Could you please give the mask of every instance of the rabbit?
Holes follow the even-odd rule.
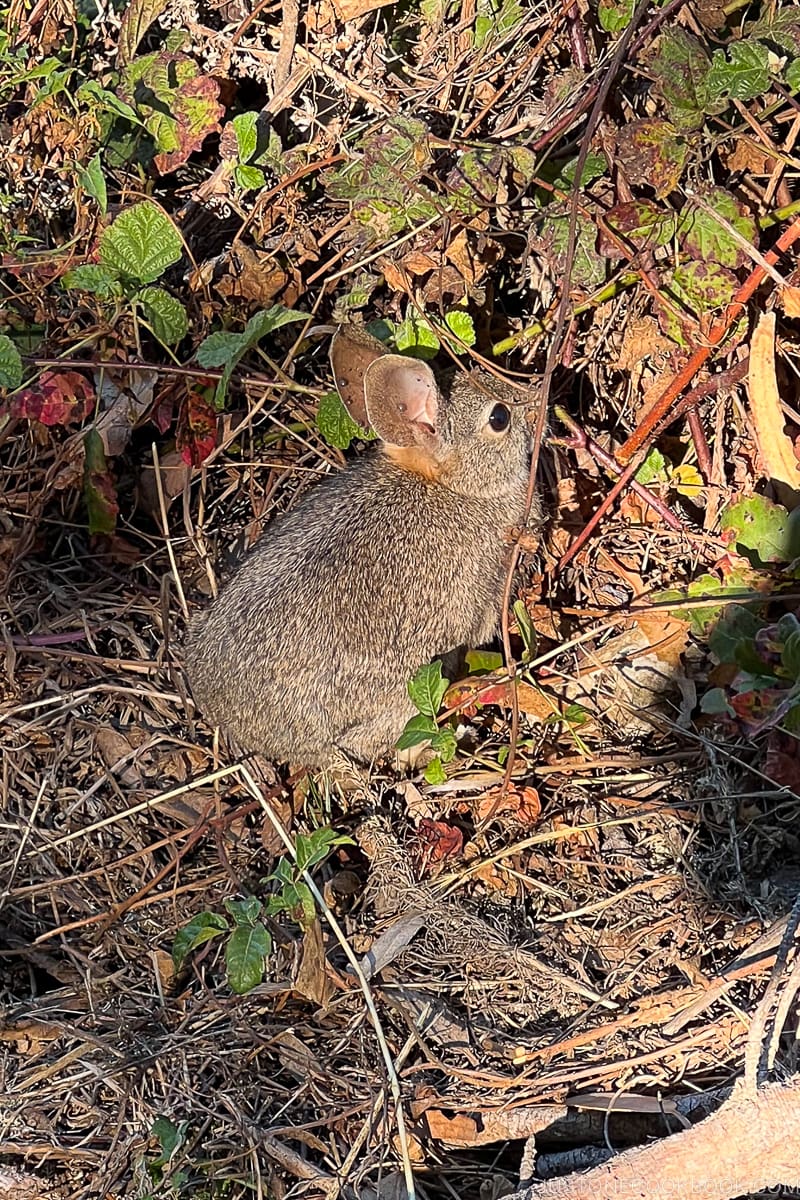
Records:
[[[391,749],[415,710],[406,686],[420,666],[457,648],[485,644],[497,633],[508,562],[510,529],[524,521],[530,459],[530,434],[518,393],[487,373],[461,375],[440,387],[429,364],[391,352],[360,328],[344,327],[335,335],[330,355],[334,378],[345,405],[362,427],[371,426],[380,441],[344,469],[322,480],[294,509],[276,518],[213,605],[191,623],[184,655],[194,697],[207,718],[221,726],[240,745],[276,761],[323,769],[346,757],[366,765]]]

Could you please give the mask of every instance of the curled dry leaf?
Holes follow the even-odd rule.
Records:
[[[748,381],[749,401],[759,449],[767,476],[776,483],[793,492],[800,488],[800,474],[792,443],[784,430],[785,420],[778,391],[775,364],[775,313],[762,313],[751,338]]]

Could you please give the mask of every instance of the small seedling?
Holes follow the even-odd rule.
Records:
[[[455,757],[457,745],[454,731],[448,726],[440,727],[435,719],[450,681],[442,675],[442,664],[438,660],[420,668],[408,684],[408,691],[411,699],[418,711],[407,723],[397,742],[398,750],[408,749],[427,742],[437,755],[425,770],[425,778],[430,783],[439,783],[445,780],[444,764],[450,762]]]
[[[323,861],[332,849],[338,846],[354,844],[349,837],[338,834],[328,826],[315,829],[310,835],[297,834],[295,841],[296,859],[285,857],[280,860],[276,869],[265,881],[278,883],[280,890],[269,897],[265,906],[265,912],[272,917],[285,912],[305,930],[313,924],[316,914],[314,896],[303,877],[303,872],[308,872]]]

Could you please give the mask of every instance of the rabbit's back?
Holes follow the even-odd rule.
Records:
[[[455,494],[372,451],[356,464],[322,482],[296,509],[275,521],[211,609],[190,630],[186,659],[194,694],[204,712],[245,746],[272,758],[324,766],[338,746],[365,760],[390,747],[413,711],[406,689],[407,680],[421,664],[462,644],[481,644],[495,632],[505,574],[504,537],[523,515],[525,484],[523,476],[510,481],[507,493],[489,499]]]

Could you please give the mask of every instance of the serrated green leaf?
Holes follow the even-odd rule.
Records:
[[[107,187],[101,163],[101,155],[98,150],[85,168],[78,168],[78,176],[81,186],[86,194],[96,201],[102,214],[105,215],[107,208]]]
[[[405,319],[396,329],[395,341],[398,352],[410,352],[412,356],[425,359],[433,358],[440,348],[440,342],[430,323],[425,319],[412,314]]]
[[[236,184],[242,191],[251,190],[257,190],[263,187],[266,182],[266,177],[263,171],[259,167],[246,165],[237,165],[234,170],[234,180]]]
[[[768,47],[756,40],[748,39],[731,43],[727,48],[727,58],[725,49],[714,49],[709,72],[705,81],[706,94],[712,102],[724,99],[747,101],[760,96],[768,90],[770,80]]]
[[[752,495],[734,501],[723,510],[720,517],[720,526],[724,533],[732,534],[736,547],[740,553],[749,552],[754,565],[789,561],[788,513],[786,509],[760,495]]]
[[[640,199],[617,204],[606,213],[604,224],[600,229],[597,246],[599,253],[615,258],[621,257],[623,252],[619,246],[619,241],[610,235],[615,232],[626,242],[630,242],[636,250],[654,246],[663,246],[670,242],[675,232],[675,216],[673,212],[666,210],[647,200]]]
[[[4,334],[0,334],[0,388],[13,389],[19,387],[22,381],[23,370],[22,359],[16,347],[10,338]]]
[[[442,664],[438,660],[420,668],[408,684],[408,693],[419,712],[430,717],[435,717],[439,710],[445,693],[450,681],[442,675]]]
[[[758,232],[756,222],[745,211],[743,206],[732,194],[721,188],[713,188],[703,198],[713,213],[688,202],[678,221],[677,234],[684,247],[692,257],[703,262],[709,262],[734,269],[745,265],[750,261],[750,257],[725,226],[715,219],[714,213],[718,214],[744,238],[746,242],[757,248],[758,242]]]
[[[238,156],[240,164],[247,164],[256,153],[258,136],[257,123],[259,114],[254,109],[240,114],[233,118],[232,123],[236,135]]]
[[[317,428],[324,440],[330,445],[343,450],[348,448],[353,440],[359,438],[371,441],[376,436],[370,431],[365,431],[351,417],[340,397],[335,391],[324,395],[320,401],[317,414]]]
[[[436,757],[429,763],[424,772],[424,777],[427,783],[434,785],[441,784],[447,782],[447,773],[444,768],[441,758]]]
[[[157,207],[149,201],[142,201],[121,213],[105,231],[100,241],[99,256],[102,264],[110,270],[143,284],[154,282],[174,263],[180,259],[183,249],[181,238],[169,218]]]
[[[728,101],[712,101],[707,95],[707,80],[711,64],[703,44],[692,34],[681,28],[672,28],[665,31],[659,40],[657,51],[650,64],[657,86],[667,106],[669,118],[680,132],[692,132],[703,124],[705,115],[723,111]]]
[[[420,714],[411,718],[407,723],[396,744],[397,749],[402,750],[407,749],[431,740],[438,733],[438,727],[434,719],[426,715]]]
[[[185,337],[188,331],[188,318],[183,304],[163,289],[156,287],[148,287],[139,292],[136,298],[144,312],[145,318],[157,339],[164,345],[169,346],[177,344]]]
[[[229,984],[234,994],[241,995],[249,993],[260,983],[263,977],[266,960],[272,949],[272,939],[261,921],[251,926],[238,926],[231,935],[226,946],[226,970]]]
[[[626,29],[630,23],[635,5],[635,0],[599,0],[598,9],[598,17],[601,27],[607,32],[614,34]]]
[[[572,283],[585,288],[596,287],[606,279],[606,262],[597,250],[597,228],[592,220],[580,213],[577,218],[575,252],[572,268]],[[542,224],[541,242],[544,253],[549,257],[552,268],[557,272],[565,270],[569,243],[570,216],[566,213],[554,211],[547,214]]]
[[[222,915],[211,912],[202,912],[194,917],[177,932],[173,941],[172,952],[173,963],[177,972],[181,970],[187,957],[191,951],[228,929],[228,923]]]
[[[784,69],[784,78],[789,91],[796,92],[800,91],[800,58],[797,58],[788,63]]]
[[[64,288],[82,291],[105,298],[123,294],[117,273],[97,264],[88,263],[79,265],[67,272],[64,276],[62,281]]]
[[[662,483],[667,483],[666,458],[655,446],[648,453],[644,461],[635,474],[636,481],[645,487],[655,482]]]
[[[727,306],[731,301],[738,285],[737,277],[728,269],[712,261],[693,261],[682,263],[666,276],[666,283],[672,295],[672,304],[660,303],[658,307],[659,320],[665,333],[680,345],[694,344],[707,326],[709,317]],[[741,321],[733,327],[733,338],[739,338],[742,333]]]
[[[475,327],[471,316],[466,311],[455,309],[445,314],[445,322],[459,340],[469,347],[475,346],[476,338]]]

